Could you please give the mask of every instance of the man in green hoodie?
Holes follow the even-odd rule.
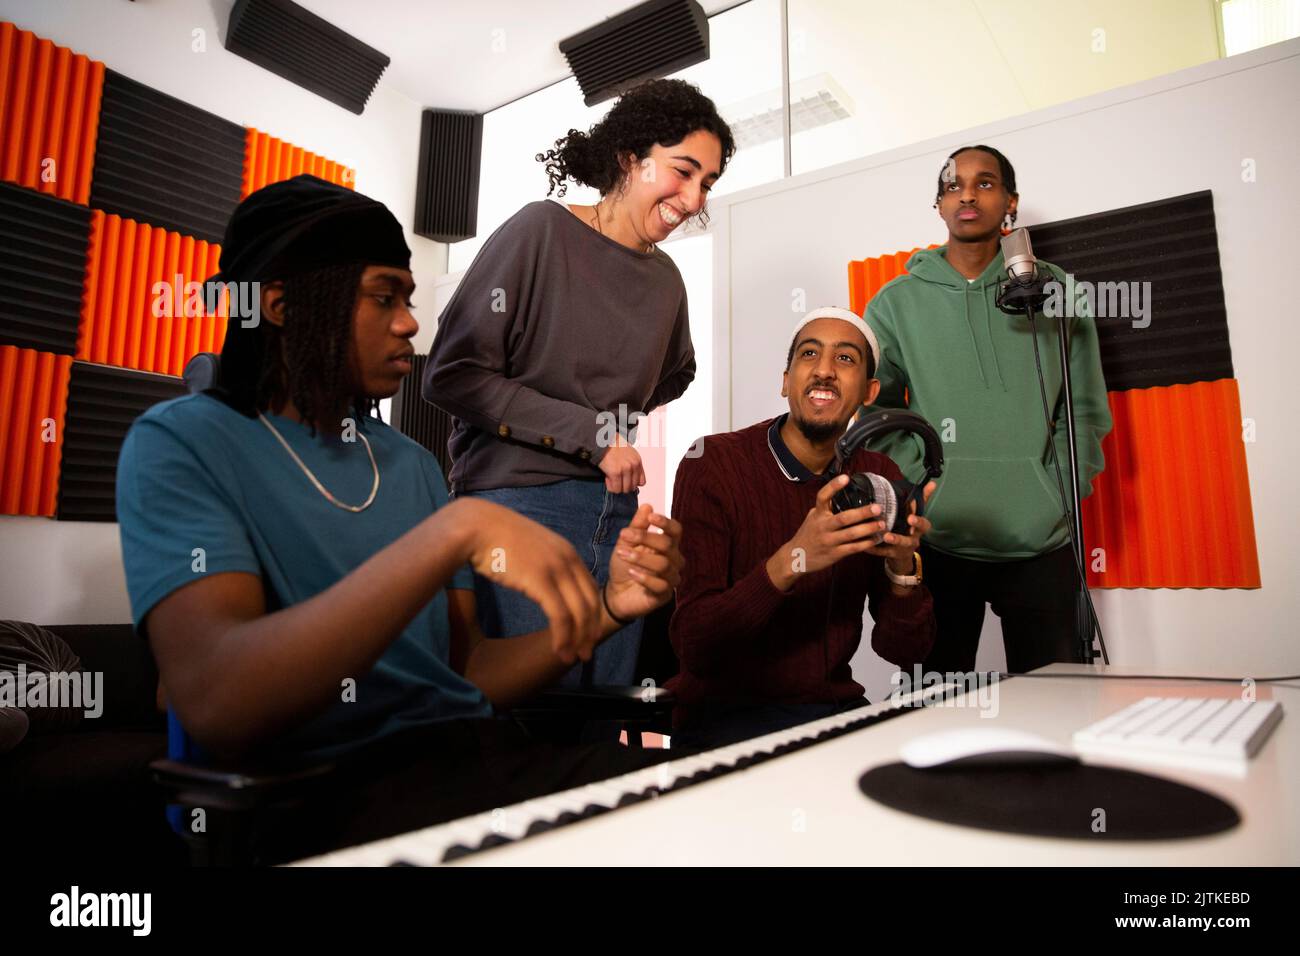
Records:
[[[938,634],[926,671],[972,672],[987,604],[1001,619],[1008,670],[1019,673],[1052,662],[1082,659],[1074,612],[1078,578],[1051,456],[1052,445],[1068,491],[1068,445],[1055,320],[1036,319],[1043,374],[1054,420],[1050,436],[1043,413],[1028,319],[1006,315],[994,304],[1000,283],[1006,278],[1000,244],[1002,230],[1015,222],[1018,199],[1013,166],[998,150],[981,145],[956,150],[940,173],[935,205],[950,232],[947,245],[913,254],[905,274],[884,285],[869,302],[865,317],[882,345],[878,408],[907,407],[929,419],[945,441],[946,470],[926,510],[933,526],[920,551],[934,603]],[[1085,297],[1078,297],[1068,328],[1081,495],[1086,496],[1105,465],[1100,442],[1112,428],[1095,327]],[[921,460],[921,447],[914,437],[895,432],[874,446],[907,472]],[[1040,259],[1039,263],[1064,284],[1065,271]]]

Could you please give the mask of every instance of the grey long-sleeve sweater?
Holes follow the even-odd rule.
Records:
[[[694,377],[696,365],[690,333],[685,286],[673,261],[663,252],[638,253],[593,230],[557,201],[528,203],[488,238],[441,316],[423,382],[423,396],[455,417],[450,480],[455,492],[537,485],[572,478],[598,478],[611,424],[635,424],[633,413],[644,413],[681,395]]]

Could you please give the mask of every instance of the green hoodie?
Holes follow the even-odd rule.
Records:
[[[1005,272],[1000,252],[976,280],[969,282],[944,259],[945,246],[916,252],[907,263],[908,274],[892,279],[870,300],[865,318],[881,345],[879,408],[910,408],[928,419],[944,440],[945,469],[926,511],[933,525],[925,540],[932,547],[968,558],[993,561],[1029,558],[1057,548],[1068,540],[1055,473],[1052,467],[1028,320],[1000,312],[994,301]],[[1068,327],[1081,494],[1090,494],[1092,480],[1104,467],[1101,442],[1112,426],[1099,355],[1096,328],[1083,295],[1078,295]],[[1055,419],[1055,445],[1067,496],[1069,492],[1068,451],[1055,319],[1038,318],[1035,322],[1049,405]],[[922,445],[915,437],[895,432],[872,444],[873,449],[889,455],[910,478],[921,473]],[[1065,271],[1040,260],[1064,284]]]

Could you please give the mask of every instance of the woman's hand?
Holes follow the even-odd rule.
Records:
[[[646,484],[646,477],[639,452],[620,435],[616,434],[613,445],[608,449],[598,465],[606,477],[606,489],[615,493],[629,493]]]

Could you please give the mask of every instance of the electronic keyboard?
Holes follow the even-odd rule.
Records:
[[[677,760],[671,760],[613,778],[403,834],[298,861],[294,866],[429,866],[456,862],[466,857],[649,800],[669,799],[678,791],[868,728],[960,694],[965,688],[956,684],[939,684],[901,697],[886,709],[865,714],[858,708]]]

